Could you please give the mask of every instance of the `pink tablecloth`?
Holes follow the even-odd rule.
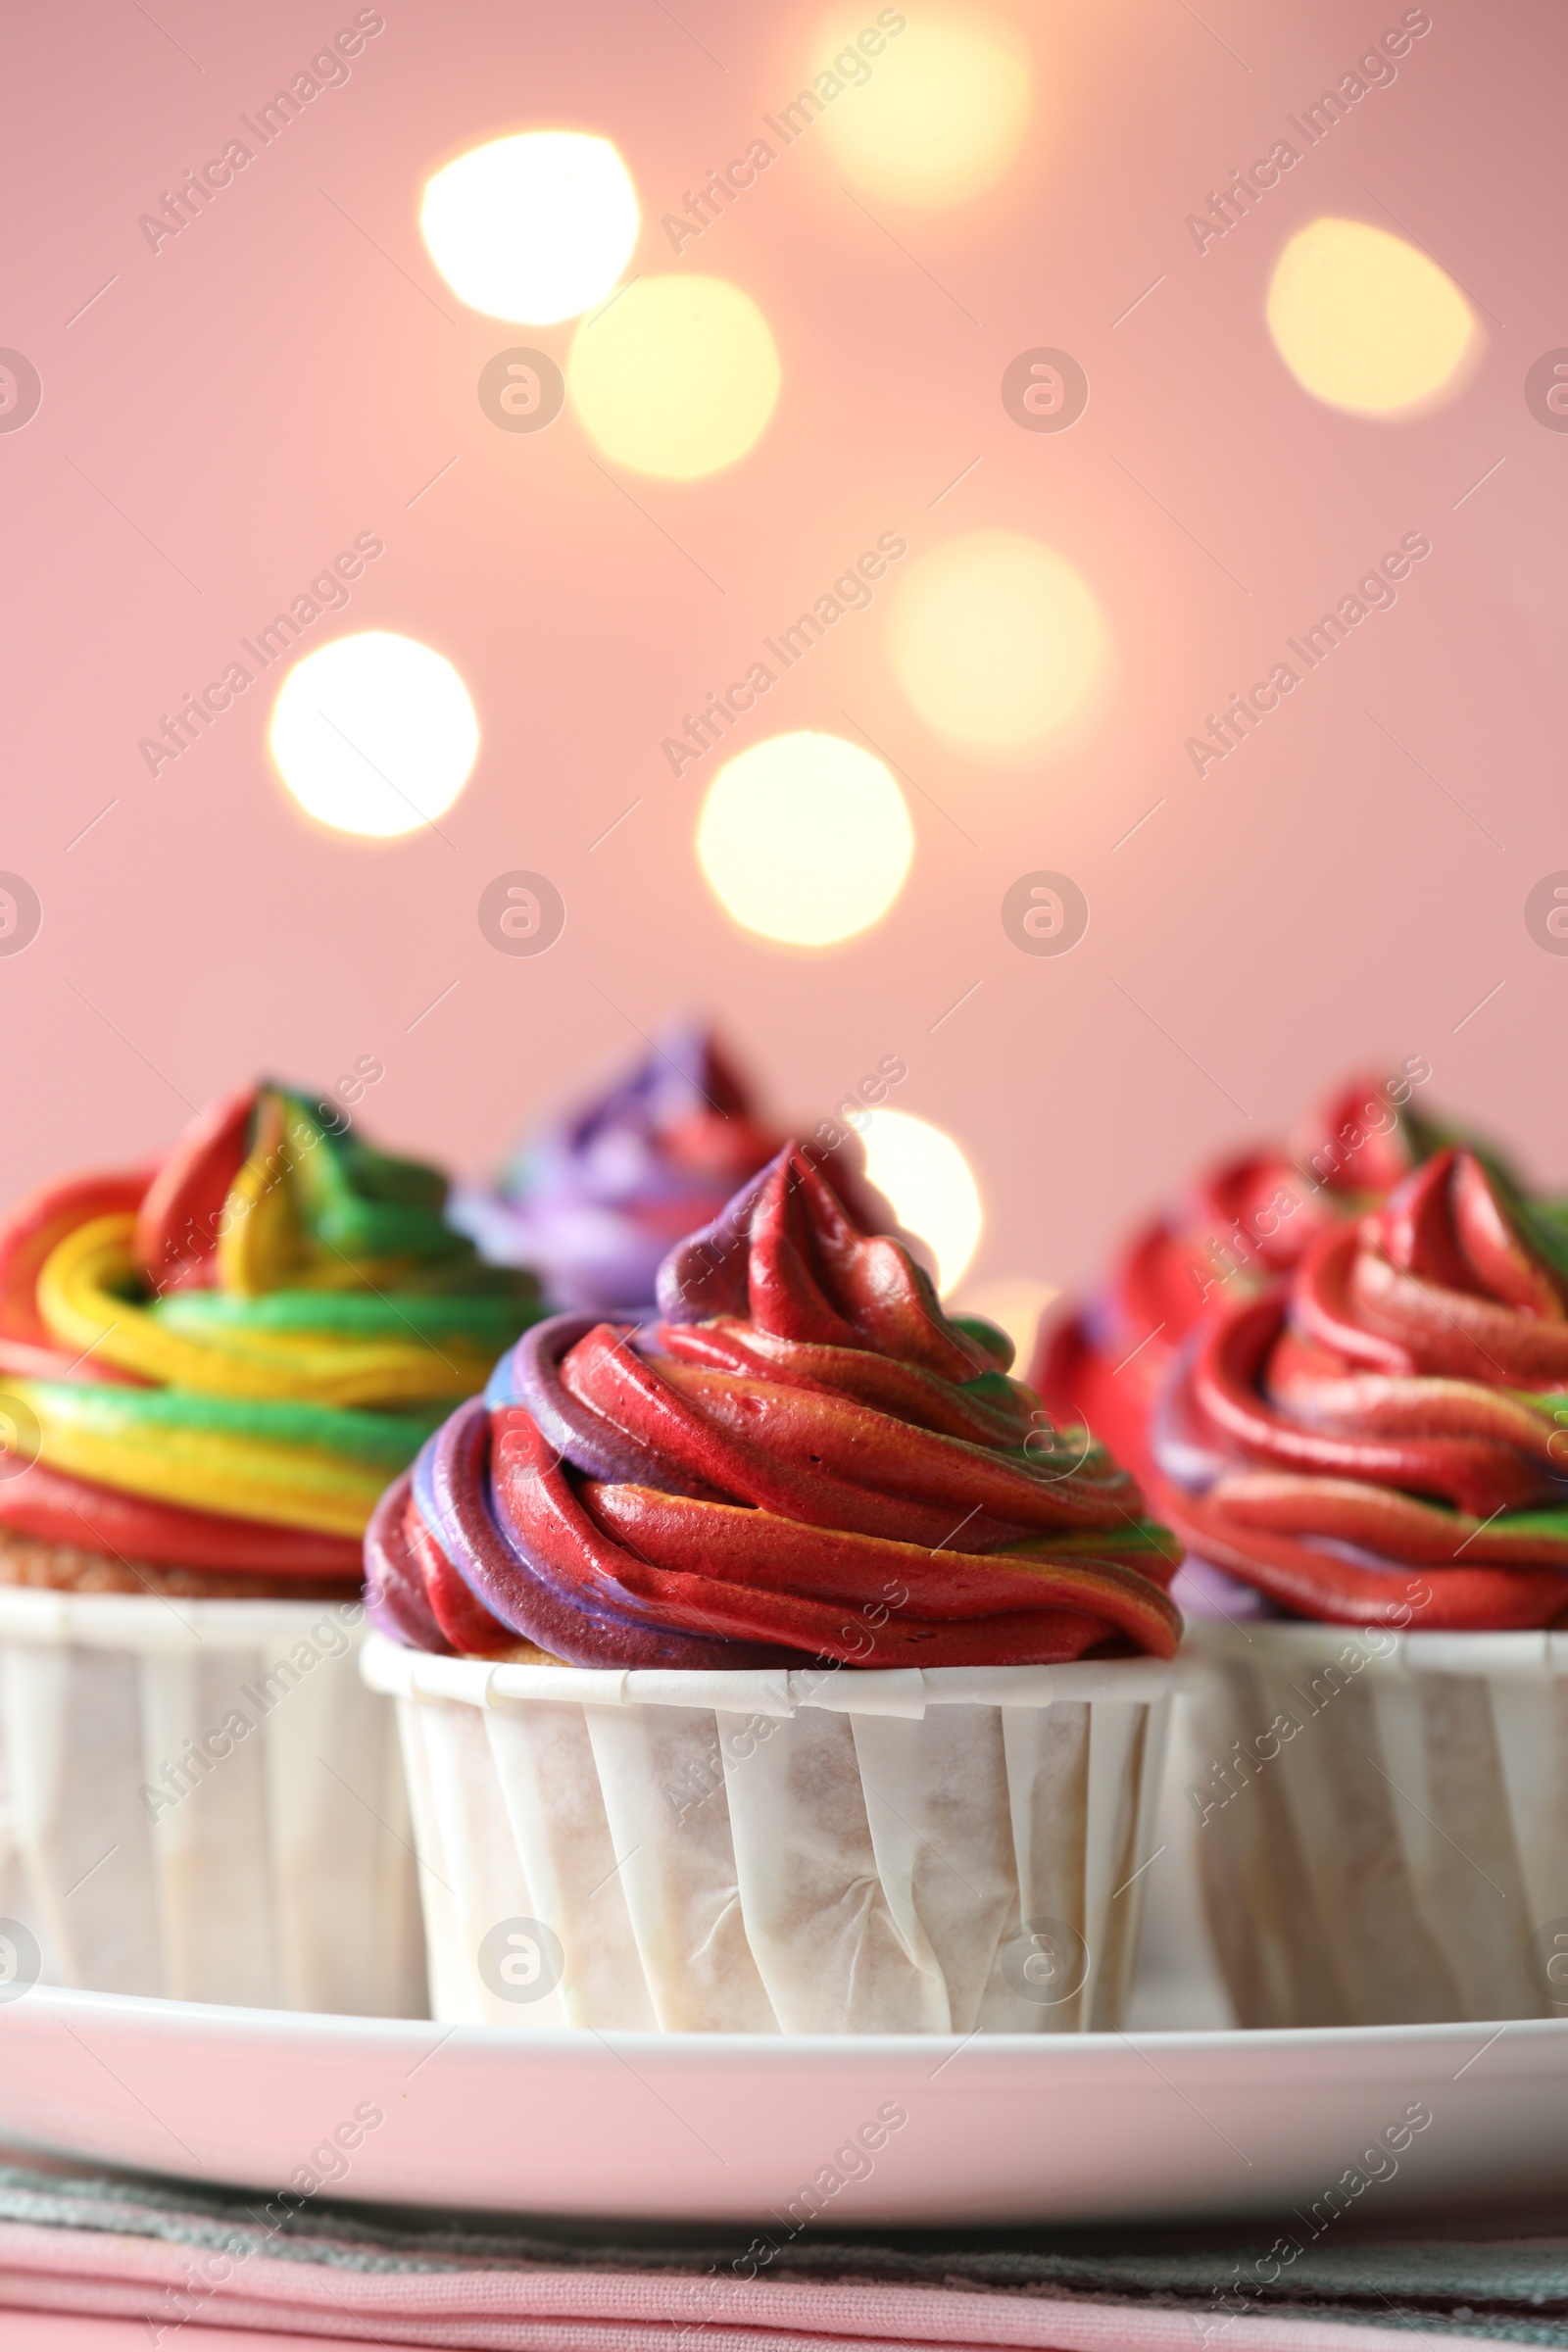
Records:
[[[217,2341],[238,2345],[353,2339],[390,2344],[477,2347],[514,2352],[883,2352],[886,2347],[1019,2347],[1021,2352],[1392,2352],[1388,2328],[1354,2323],[1059,2300],[1031,2293],[836,2281],[720,2280],[680,2275],[538,2269],[433,2275],[368,2273],[250,2253],[231,2259],[137,2236],[0,2225],[0,2339],[7,2352],[119,2351],[117,2334],[61,2321],[24,2323],[21,2311],[96,2315],[137,2323],[125,2341],[164,2349],[185,2336],[181,2352],[216,2352]],[[1464,2352],[1486,2340],[1445,2331],[1446,2352]]]
[[[5,2352],[145,2352],[149,2341],[145,2321],[15,2312],[5,2316]],[[281,2334],[272,2329],[239,2330],[224,2328],[208,2330],[186,2339],[186,2352],[304,2352],[334,2340],[315,2334]]]
[[[533,2352],[1396,2352],[1397,2338],[1458,2352],[1512,2342],[1568,2352],[1568,2239],[1544,2234],[1509,2239],[1484,2228],[1374,2241],[1348,2218],[1331,2231],[1301,2222],[1206,2231],[1025,2230],[752,2239],[725,2230],[659,2230],[374,2209],[78,2171],[63,2160],[0,2154],[0,2352],[262,2352],[265,2346],[353,2341]]]

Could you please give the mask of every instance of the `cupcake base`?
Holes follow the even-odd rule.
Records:
[[[417,1847],[435,2017],[514,2027],[812,2034],[1083,2031],[1120,2023],[1134,1949],[1174,1670],[1154,1661],[926,1671],[618,1672],[437,1658],[372,1635],[361,1657],[367,1683],[397,1697]]]
[[[1208,1667],[1197,1713],[1195,1776],[1187,1791],[1210,1928],[1240,2022],[1248,2028],[1397,2024],[1568,2015],[1568,1636],[1540,1633],[1439,1635],[1262,1621],[1231,1625],[1190,1620],[1189,1645]]]
[[[86,1593],[118,1593],[221,1599],[262,1599],[278,1597],[281,1580],[274,1576],[227,1572],[132,1559],[20,1534],[0,1527],[0,1587]],[[291,1600],[354,1600],[360,1586],[352,1580],[289,1580],[287,1597]]]
[[[359,1600],[290,1601],[22,1589],[0,1585],[0,1918],[21,1924],[40,1952],[43,1982],[115,1992],[377,2015],[425,2015],[422,1957],[404,1787],[392,1710],[363,1688],[355,1664],[365,1614]]]

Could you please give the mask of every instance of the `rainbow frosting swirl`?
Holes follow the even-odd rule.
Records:
[[[1081,1419],[1147,1482],[1153,1474],[1149,1426],[1155,1399],[1184,1340],[1211,1308],[1228,1306],[1293,1267],[1327,1229],[1381,1202],[1396,1183],[1451,1136],[1410,1108],[1413,1063],[1393,1080],[1349,1080],[1311,1114],[1289,1148],[1273,1144],[1218,1163],[1133,1236],[1101,1292],[1087,1303],[1069,1301],[1053,1312],[1041,1335],[1030,1378],[1053,1411]]]
[[[750,1092],[709,1030],[674,1023],[630,1073],[568,1117],[544,1129],[519,1151],[495,1192],[464,1189],[455,1200],[453,1215],[493,1260],[534,1270],[555,1306],[632,1316],[651,1314],[658,1266],[675,1241],[717,1214],[736,1188],[769,1159],[783,1139],[760,1124]]]
[[[442,1217],[447,1182],[436,1169],[375,1152],[351,1133],[342,1114],[267,1084],[214,1102],[156,1169],[77,1178],[35,1194],[0,1225],[0,1409],[11,1433],[0,1470],[0,1532],[147,1563],[290,1579],[348,1580],[358,1574],[360,1539],[386,1479],[407,1463],[445,1411],[540,1309],[527,1278],[486,1265]]]
[[[1289,1279],[1207,1319],[1173,1369],[1155,1416],[1156,1494],[1191,1552],[1263,1592],[1281,1608],[1305,1618],[1468,1631],[1568,1624],[1568,1264],[1553,1209],[1514,1201],[1473,1150],[1448,1146],[1406,1178],[1381,1208],[1322,1233]]]
[[[531,1330],[499,1364],[484,1396],[462,1405],[381,1502],[366,1544],[370,1597],[384,1629],[411,1646],[495,1655],[532,1648],[580,1666],[712,1668],[830,1660],[869,1667],[1057,1662],[1100,1650],[1174,1651],[1181,1622],[1165,1589],[1178,1555],[1167,1535],[1146,1517],[1138,1486],[1080,1431],[1055,1431],[1031,1391],[1006,1377],[1011,1345],[988,1324],[944,1315],[928,1279],[896,1239],[864,1233],[807,1152],[792,1144],[661,1266],[657,1332],[564,1314]]]

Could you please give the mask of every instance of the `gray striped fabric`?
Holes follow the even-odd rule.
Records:
[[[1501,2234],[1473,2219],[1440,2236],[1371,2237],[1347,2231],[1336,2243],[1315,2245],[1299,2216],[1275,2224],[1201,2230],[1014,2229],[992,2231],[912,2231],[849,2237],[825,2231],[775,2239],[765,2230],[591,2224],[355,2206],[319,2198],[200,2191],[183,2182],[89,2172],[31,2153],[0,2166],[0,2221],[74,2231],[111,2232],[365,2272],[402,2274],[576,2268],[934,2286],[1181,2309],[1205,2318],[1204,2344],[1219,2345],[1228,2321],[1246,2315],[1342,2320],[1401,2329],[1568,2348],[1568,2237],[1543,2235]]]

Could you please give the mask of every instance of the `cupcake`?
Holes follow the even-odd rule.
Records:
[[[772,1156],[782,1140],[760,1122],[752,1095],[710,1030],[684,1023],[668,1026],[642,1061],[584,1106],[531,1138],[514,1155],[494,1191],[464,1190],[454,1201],[454,1216],[495,1262],[532,1269],[555,1306],[638,1318],[654,1313],[654,1283],[661,1261],[676,1241],[717,1214],[736,1188]]]
[[[366,1544],[378,1635],[363,1659],[368,1681],[400,1698],[437,2016],[521,2024],[802,2032],[1071,2029],[1120,2015],[1180,1620],[1166,1591],[1176,1554],[1130,1477],[1082,1432],[1054,1431],[1032,1392],[1007,1377],[1011,1345],[989,1324],[944,1313],[929,1280],[897,1239],[867,1234],[800,1146],[790,1146],[660,1267],[657,1331],[566,1314],[539,1325],[501,1360],[484,1396],[459,1408],[380,1504]]]
[[[1568,1943],[1568,1650],[1551,1630],[1568,1624],[1568,1252],[1551,1211],[1521,1202],[1470,1148],[1449,1145],[1406,1176],[1381,1207],[1321,1232],[1287,1279],[1222,1308],[1193,1333],[1170,1369],[1154,1414],[1155,1497],[1193,1556],[1268,1615],[1194,1627],[1215,1670],[1205,1708],[1205,1764],[1188,1790],[1214,1936],[1245,2025],[1409,2022],[1560,2014],[1559,1987],[1545,1967]]]
[[[525,1277],[485,1266],[441,1215],[446,1183],[436,1170],[373,1151],[339,1113],[271,1085],[213,1103],[155,1169],[74,1179],[33,1196],[0,1225],[0,1766],[8,1788],[17,1851],[0,1876],[0,1907],[24,1926],[51,1979],[100,1988],[306,2007],[404,2009],[419,2001],[401,1783],[389,1719],[363,1691],[350,1654],[360,1640],[359,1564],[363,1532],[378,1494],[494,1356],[539,1311]]]
[[[1181,1342],[1211,1304],[1225,1302],[1293,1267],[1325,1228],[1376,1202],[1446,1137],[1409,1108],[1412,1090],[1431,1075],[1428,1065],[1410,1056],[1392,1079],[1349,1082],[1309,1119],[1289,1150],[1277,1145],[1230,1157],[1134,1235],[1102,1292],[1087,1305],[1068,1303],[1052,1314],[1040,1335],[1031,1378],[1050,1408],[1089,1425],[1141,1478],[1149,1475],[1148,1424],[1154,1398]]]

